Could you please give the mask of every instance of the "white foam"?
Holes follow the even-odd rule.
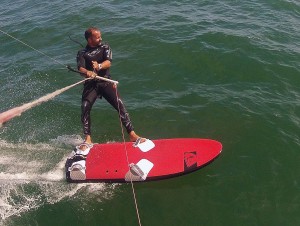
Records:
[[[6,156],[2,156],[0,159],[0,164],[4,165],[7,164],[12,164],[10,163],[14,162],[15,158]]]
[[[10,182],[20,180],[25,181],[29,181],[35,178],[36,178],[36,174],[28,174],[25,172],[20,173],[16,173],[10,174],[12,173],[6,173],[2,172],[1,171],[0,176],[1,183]]]
[[[84,141],[81,136],[77,135],[62,135],[64,136],[59,136],[55,139],[51,139],[50,141],[55,144],[59,144],[70,145],[74,146],[78,145]]]
[[[41,178],[47,181],[60,181],[65,180],[64,168],[65,166],[66,157],[64,157],[56,166],[55,168],[50,171],[45,173],[40,176]]]
[[[115,185],[100,184],[70,184],[65,181],[65,176],[64,169],[66,159],[70,152],[73,146],[82,142],[81,137],[74,135],[64,135],[50,141],[50,143],[40,143],[36,144],[24,143],[20,143],[16,144],[0,139],[0,166],[1,170],[0,175],[0,225],[13,216],[18,216],[27,211],[33,210],[47,204],[54,204],[64,199],[78,199],[79,202],[84,202],[91,199],[100,202],[104,199],[108,199],[112,197],[114,193]],[[52,151],[55,155],[51,156]]]
[[[30,151],[36,151],[40,150],[47,151],[52,150],[55,148],[47,143],[39,143],[35,144],[27,143],[10,143],[5,140],[1,140],[0,138],[0,147],[3,149],[19,149],[23,150],[24,149]]]

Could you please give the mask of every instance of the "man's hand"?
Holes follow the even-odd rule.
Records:
[[[92,61],[93,66],[94,70],[99,71],[99,65],[97,61]]]
[[[87,77],[90,78],[95,78],[96,74],[95,72],[91,71],[87,71],[86,74]]]

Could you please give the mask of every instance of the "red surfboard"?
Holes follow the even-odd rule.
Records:
[[[68,182],[119,182],[142,181],[158,180],[173,177],[192,172],[208,164],[218,157],[222,149],[222,144],[217,141],[208,139],[188,138],[180,138],[176,139],[146,140],[146,142],[135,144],[131,142],[120,143],[94,144],[87,155],[82,155],[74,150],[74,155],[68,158],[66,165],[66,178]]]

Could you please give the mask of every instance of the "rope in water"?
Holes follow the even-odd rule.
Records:
[[[130,169],[130,165],[129,160],[128,153],[126,145],[125,137],[124,133],[124,129],[122,125],[120,109],[119,102],[118,100],[118,109],[120,125],[121,129],[123,142],[124,146],[124,150],[126,154],[126,158],[128,166],[129,171]],[[132,179],[132,175],[130,175],[130,179],[132,191],[135,205],[136,212],[138,220],[139,226],[142,226],[140,217],[139,212],[139,210],[136,195],[134,185]],[[116,88],[116,97],[119,98],[117,89],[117,85]]]
[[[6,35],[15,40],[30,48],[39,53],[42,55],[43,55],[57,63],[63,66],[67,66],[66,65],[57,60],[53,58],[41,51],[31,46],[17,38],[4,31],[0,29],[0,33],[1,32]]]

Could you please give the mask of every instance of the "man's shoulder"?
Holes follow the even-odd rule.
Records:
[[[87,48],[83,48],[83,49],[78,50],[78,54],[85,54],[83,53],[87,52]]]
[[[100,47],[101,45],[101,47],[106,49],[110,49],[109,43],[107,42],[103,43],[101,43]]]

